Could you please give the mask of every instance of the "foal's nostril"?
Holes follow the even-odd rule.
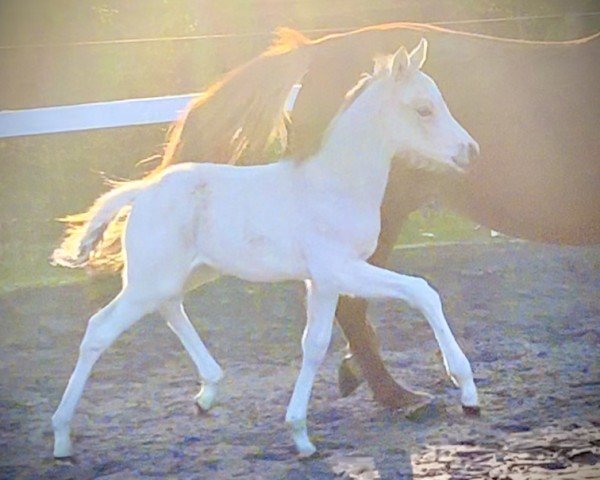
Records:
[[[475,143],[470,142],[468,143],[463,143],[460,145],[458,153],[452,159],[455,165],[461,169],[467,168],[472,160],[476,157],[479,152],[479,146]]]
[[[468,154],[467,154],[469,161],[473,160],[479,155],[480,151],[479,145],[476,143],[469,143],[468,146]]]

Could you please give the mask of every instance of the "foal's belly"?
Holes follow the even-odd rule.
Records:
[[[271,282],[287,280],[302,280],[308,278],[308,272],[302,257],[297,253],[297,249],[287,242],[278,241],[281,239],[260,235],[232,239],[212,248],[204,249],[203,256],[206,262],[223,274],[237,277],[247,281],[266,282]]]
[[[331,249],[336,245],[351,257],[366,260],[373,254],[377,247],[380,228],[380,219],[379,210],[367,208],[361,210],[353,205],[349,208],[340,208],[339,202],[332,208],[320,208],[318,212],[315,212],[306,226],[305,231],[310,232],[310,237],[317,240],[312,248],[319,248],[319,243],[325,243]]]

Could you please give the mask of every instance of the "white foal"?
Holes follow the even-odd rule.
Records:
[[[195,401],[204,410],[211,408],[222,371],[197,334],[181,306],[184,291],[222,275],[232,275],[250,281],[304,280],[307,288],[307,323],[302,340],[303,361],[286,414],[299,454],[309,455],[316,451],[307,434],[307,408],[314,379],[330,342],[335,309],[340,294],[371,298],[399,298],[421,311],[431,326],[442,352],[448,373],[460,387],[462,405],[476,407],[477,395],[469,362],[458,345],[446,321],[438,294],[422,279],[399,274],[365,263],[376,247],[380,226],[380,209],[392,157],[396,155],[436,167],[462,169],[479,147],[451,115],[435,83],[419,69],[425,61],[427,44],[423,39],[411,55],[402,47],[393,56],[377,62],[374,73],[361,81],[349,96],[348,105],[333,119],[321,149],[314,157],[301,162],[289,159],[265,166],[241,167],[207,164],[183,164],[171,167],[155,178],[131,182],[104,195],[91,207],[93,216],[80,234],[72,234],[54,254],[55,263],[72,267],[85,265],[109,223],[125,208],[131,208],[123,241],[125,257],[122,292],[107,306],[91,318],[81,346],[79,359],[53,420],[56,457],[71,456],[70,423],[86,381],[96,360],[123,331],[149,312],[159,311],[186,348],[204,384]]]

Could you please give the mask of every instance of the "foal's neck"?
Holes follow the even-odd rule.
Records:
[[[307,162],[306,171],[310,181],[344,192],[355,197],[364,204],[372,204],[377,207],[381,205],[388,178],[391,160],[394,152],[393,147],[386,134],[385,127],[382,121],[382,102],[376,97],[382,93],[377,88],[368,88],[343,112],[333,122],[321,150]]]

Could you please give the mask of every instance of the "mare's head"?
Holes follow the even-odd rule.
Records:
[[[435,82],[421,70],[427,56],[427,42],[422,38],[419,44],[410,54],[403,46],[393,55],[376,60],[373,81],[380,84],[383,101],[381,120],[394,145],[396,155],[410,160],[415,166],[436,169],[445,167],[461,171],[467,167],[471,159],[479,153],[479,146],[463,127],[453,118]]]

